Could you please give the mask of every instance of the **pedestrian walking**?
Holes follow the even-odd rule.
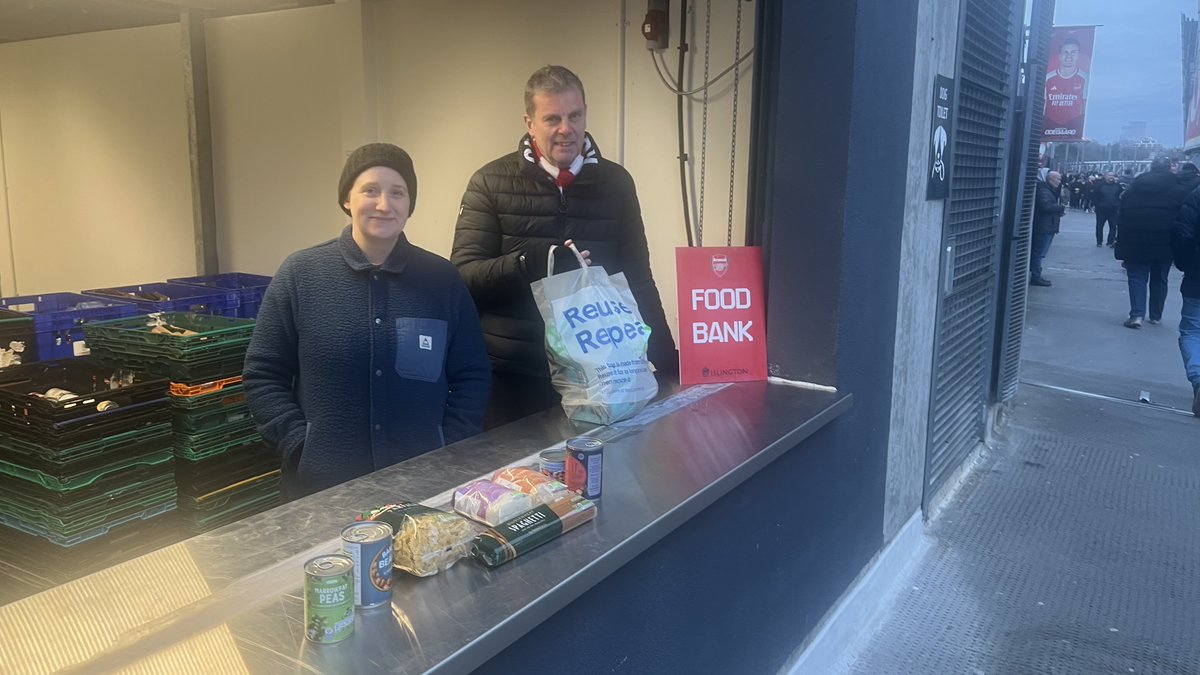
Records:
[[[1192,413],[1200,418],[1200,189],[1193,189],[1184,202],[1173,225],[1171,236],[1171,248],[1175,265],[1184,275],[1180,288],[1182,307],[1179,329],[1179,346],[1187,377],[1193,389]]]
[[[1114,172],[1110,171],[1105,173],[1102,180],[1096,184],[1093,190],[1093,198],[1096,222],[1095,234],[1097,247],[1101,247],[1105,244],[1104,236],[1105,224],[1108,224],[1108,236],[1106,242],[1109,247],[1113,247],[1117,236],[1118,218],[1121,196],[1125,189],[1117,180]]]
[[[1188,191],[1171,171],[1172,163],[1170,157],[1158,157],[1152,162],[1150,171],[1137,177],[1122,197],[1118,218],[1120,225],[1114,253],[1116,258],[1122,261],[1127,275],[1130,309],[1128,319],[1123,323],[1127,328],[1139,329],[1147,315],[1150,324],[1161,323],[1172,259],[1171,240],[1172,229]],[[1149,302],[1147,305],[1147,285],[1149,289]]]

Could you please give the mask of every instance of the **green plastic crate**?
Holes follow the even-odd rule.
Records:
[[[134,467],[148,467],[174,461],[174,454],[169,446],[160,451],[149,455],[131,457],[114,462],[101,467],[75,472],[64,471],[53,474],[0,460],[0,473],[25,480],[54,491],[63,492],[74,490],[89,486],[103,479],[116,478],[115,474],[123,473]]]
[[[255,320],[180,312],[167,312],[156,315],[168,324],[197,332],[192,336],[179,336],[151,332],[150,319],[146,316],[87,323],[84,327],[85,335],[89,346],[100,344],[117,344],[140,345],[157,349],[178,352],[206,348],[221,343],[248,341],[254,329]]]
[[[195,434],[188,434],[176,432],[173,444],[176,456],[188,460],[199,460],[218,455],[261,439],[252,419],[245,419],[227,426]]]

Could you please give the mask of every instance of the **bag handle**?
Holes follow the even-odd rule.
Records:
[[[554,274],[554,258],[555,249],[560,247],[557,245],[551,245],[549,249],[547,268],[547,277]],[[588,264],[573,242],[568,248],[575,256],[579,263],[581,269],[588,269]]]

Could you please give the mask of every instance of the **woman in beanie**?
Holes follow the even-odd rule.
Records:
[[[489,389],[491,372],[474,303],[456,268],[446,260],[409,243],[403,232],[417,198],[417,181],[410,156],[398,146],[374,142],[356,149],[347,159],[338,186],[338,203],[351,219],[338,238],[292,254],[282,264],[264,296],[243,371],[247,400],[263,439],[280,453],[287,497],[296,498],[400,462],[480,432]]]

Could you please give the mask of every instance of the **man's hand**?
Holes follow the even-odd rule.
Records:
[[[589,267],[593,264],[590,258],[590,250],[583,250],[579,253]],[[569,247],[573,245],[574,241],[569,239],[564,242],[564,246]]]

